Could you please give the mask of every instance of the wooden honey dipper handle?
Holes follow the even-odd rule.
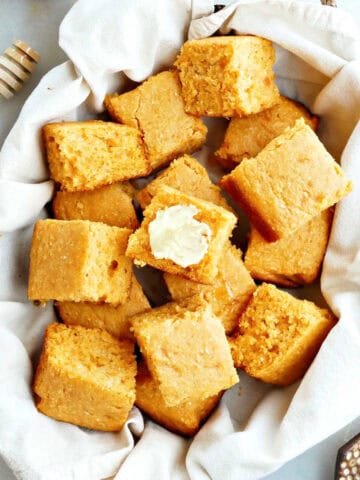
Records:
[[[11,98],[22,86],[24,82],[28,80],[29,76],[34,70],[35,66],[40,60],[40,55],[24,41],[17,40],[12,43],[14,48],[10,47],[6,49],[2,56],[0,54],[0,94],[7,99]]]

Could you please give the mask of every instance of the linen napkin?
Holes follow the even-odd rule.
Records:
[[[116,480],[141,479],[205,479],[258,479],[339,429],[360,414],[359,402],[360,330],[358,315],[360,308],[360,166],[357,156],[360,146],[360,58],[358,33],[350,17],[342,11],[291,0],[242,0],[213,15],[211,1],[165,0],[103,0],[79,0],[61,24],[59,42],[71,60],[47,73],[28,100],[0,152],[0,231],[5,234],[0,238],[0,283],[2,287],[0,294],[0,453],[18,478],[29,480],[96,480],[115,475]],[[241,396],[237,386],[226,393],[217,409],[192,441],[183,439],[148,420],[144,425],[141,413],[134,407],[125,428],[119,433],[94,432],[53,420],[37,412],[31,393],[33,369],[46,325],[54,320],[52,307],[36,308],[26,299],[28,256],[34,219],[46,216],[45,205],[52,197],[53,185],[49,180],[40,137],[41,126],[51,121],[93,118],[101,109],[105,93],[123,89],[129,80],[141,81],[172,63],[186,37],[199,38],[211,35],[220,27],[224,34],[233,29],[237,33],[251,33],[271,39],[276,43],[277,59],[275,70],[281,92],[303,102],[322,118],[320,136],[331,153],[339,159],[346,173],[355,183],[355,190],[337,206],[333,230],[326,256],[322,278],[322,291],[331,307],[340,318],[303,380],[287,388],[274,388],[241,374]],[[200,153],[204,161],[211,150],[209,146]]]

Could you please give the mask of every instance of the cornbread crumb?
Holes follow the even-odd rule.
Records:
[[[105,303],[99,304],[88,302],[57,302],[57,309],[61,318],[66,325],[80,325],[89,328],[99,328],[107,331],[107,332],[120,339],[128,339],[134,341],[134,337],[130,329],[130,324],[129,317],[143,312],[151,307],[139,283],[133,273],[131,282],[131,286],[128,300],[124,303],[116,307]]]
[[[222,395],[222,392],[211,397],[184,402],[174,407],[169,407],[165,402],[162,396],[157,383],[150,375],[144,362],[138,366],[138,373],[136,379],[136,400],[135,404],[152,419],[171,431],[187,436],[193,436],[198,431],[200,426],[209,415],[218,403]]]
[[[51,178],[58,182],[64,190],[73,191],[91,190],[97,187],[146,175],[150,173],[150,166],[146,157],[140,133],[137,129],[124,125],[120,125],[116,123],[92,120],[80,122],[67,122],[47,124],[43,128],[43,137],[46,149]]]
[[[177,275],[165,273],[164,279],[173,300],[178,301],[197,294],[203,294],[204,298],[211,304],[214,313],[221,321],[227,334],[231,334],[233,330],[237,327],[239,316],[246,306],[256,286],[249,273],[243,264],[241,251],[228,242],[224,249],[223,253],[219,260],[219,270],[213,285],[205,285],[197,283]]]
[[[207,129],[202,120],[186,113],[184,107],[177,71],[165,71],[149,78],[149,79],[132,91],[119,95],[107,95],[104,102],[105,107],[114,120],[139,129],[142,133],[148,156],[152,169],[165,165],[175,158],[185,153],[191,153],[201,148],[206,140]]]
[[[245,266],[254,278],[284,286],[292,287],[304,284],[310,284],[314,282],[319,274],[329,238],[333,215],[333,209],[327,209],[311,220],[297,231],[291,235],[274,242],[266,242],[256,230],[252,226],[250,234],[249,243],[245,258]]]
[[[126,251],[126,255],[134,259],[136,264],[148,264],[163,271],[170,273],[178,274],[190,279],[204,283],[211,284],[214,280],[218,272],[218,262],[225,244],[229,237],[236,222],[236,217],[231,213],[221,207],[197,198],[186,195],[177,190],[162,185],[144,212],[144,218],[139,229],[130,236],[128,246]],[[198,212],[193,218],[208,225],[212,231],[212,235],[208,243],[208,248],[207,252],[199,263],[186,267],[182,267],[171,260],[167,259],[156,259],[151,250],[149,236],[149,225],[155,218],[158,211],[163,210],[176,205],[191,205],[197,208]]]
[[[182,94],[185,104],[185,109],[188,113],[213,117],[225,117],[240,116],[258,112],[274,105],[279,100],[279,93],[274,81],[274,75],[272,68],[275,58],[275,51],[270,41],[256,36],[242,35],[244,36],[220,36],[188,41],[181,47],[181,52],[174,65],[179,69],[179,74],[182,87]]]
[[[233,117],[228,126],[223,143],[217,151],[215,155],[220,164],[226,169],[234,169],[243,158],[250,158],[254,157],[272,140],[279,135],[282,134],[286,127],[292,127],[297,118],[304,118],[305,123],[309,125],[316,132],[319,120],[317,116],[313,115],[301,104],[283,96],[280,96],[277,104],[269,108],[258,113],[244,117]]]
[[[42,351],[34,382],[34,391],[36,395],[36,405],[39,411],[57,420],[72,423],[83,427],[105,431],[116,431],[121,429],[125,422],[135,400],[135,387],[136,361],[133,353],[134,345],[128,341],[120,341],[114,338],[106,332],[98,329],[88,329],[78,326],[69,327],[56,323],[48,326]]]
[[[206,398],[215,395],[238,382],[236,371],[233,366],[231,356],[224,329],[220,321],[213,313],[210,305],[200,297],[193,297],[178,303],[170,303],[135,316],[131,320],[135,337],[151,374],[159,385],[159,389],[167,406],[171,407],[189,401]]]
[[[275,241],[283,237],[289,236],[321,212],[334,204],[349,193],[352,189],[352,182],[347,179],[340,166],[336,163],[315,134],[303,119],[298,119],[294,126],[285,130],[283,134],[270,142],[255,158],[243,160],[232,172],[221,179],[220,184],[234,199],[244,211],[260,234],[268,241]]]
[[[48,219],[36,221],[31,245],[28,299],[44,302],[51,299],[62,301],[84,301],[112,303],[116,305],[124,302],[128,297],[130,288],[132,271],[132,261],[124,255],[131,229],[112,227],[100,223],[80,220],[65,221]]]
[[[149,204],[161,185],[165,185],[178,190],[186,194],[211,202],[228,210],[234,213],[221,193],[220,188],[212,183],[205,168],[195,159],[187,154],[171,162],[169,167],[162,172],[144,188],[137,193],[136,198],[144,210]]]
[[[240,317],[238,335],[229,339],[235,366],[244,369],[248,374],[266,382],[278,385],[286,385],[290,384],[303,376],[315,356],[328,333],[335,324],[335,318],[327,309],[321,309],[311,302],[304,300],[299,300],[269,284],[262,284],[255,292],[246,309]]]
[[[123,187],[123,183],[116,183],[89,191],[77,192],[73,192],[57,191],[53,203],[53,211],[55,219],[68,220],[89,220],[95,222],[101,222],[113,226],[129,228],[133,230],[137,228],[139,224],[134,207],[132,203],[132,199],[127,192],[129,191],[129,184]]]

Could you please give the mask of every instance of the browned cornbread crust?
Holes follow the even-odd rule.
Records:
[[[107,331],[107,332],[120,339],[128,339],[134,341],[134,337],[130,329],[131,325],[128,317],[143,312],[151,307],[139,283],[133,273],[132,277],[129,298],[121,305],[115,307],[111,305],[103,303],[99,304],[88,302],[57,302],[56,307],[61,318],[66,325],[80,325],[89,328],[99,328]]]
[[[143,210],[150,203],[153,197],[158,191],[160,186],[163,185],[176,189],[186,194],[211,202],[228,210],[234,213],[233,209],[230,207],[224,197],[222,196],[220,188],[212,183],[205,168],[194,158],[188,155],[185,155],[172,162],[168,168],[163,171],[152,181],[135,195]]]
[[[158,382],[160,391],[166,405],[171,407],[187,401],[202,399],[215,395],[237,383],[238,379],[232,360],[224,329],[220,321],[213,313],[210,305],[200,297],[193,297],[178,303],[170,303],[135,316],[131,320],[134,334],[152,377]]]
[[[148,264],[165,272],[178,274],[195,281],[201,282],[207,284],[211,284],[214,280],[218,272],[218,262],[224,246],[229,238],[236,222],[236,216],[223,208],[195,197],[184,194],[177,190],[165,186],[161,186],[149,205],[144,211],[144,218],[139,229],[132,234],[129,239],[126,255],[134,259],[136,264]],[[212,231],[212,235],[209,241],[208,250],[202,259],[198,264],[191,265],[185,268],[167,259],[158,259],[154,257],[151,250],[149,238],[148,227],[150,222],[155,219],[157,211],[168,208],[175,205],[193,205],[198,209],[198,213],[194,217],[197,221],[206,223]]]
[[[43,138],[46,149],[51,178],[60,184],[62,189],[69,191],[77,191],[90,190],[105,185],[147,175],[151,170],[149,162],[146,157],[140,132],[136,129],[125,125],[120,125],[116,123],[93,120],[80,122],[67,122],[47,124],[43,128]]]
[[[122,183],[116,183],[89,191],[79,192],[75,192],[57,191],[52,206],[55,219],[68,220],[89,220],[95,222],[101,222],[111,226],[124,227],[129,228],[133,230],[137,228],[139,224],[134,207],[132,203],[132,198],[127,192],[129,189],[128,183],[124,188]]]
[[[313,283],[319,275],[330,233],[334,209],[330,208],[315,217],[293,234],[274,242],[266,242],[255,228],[251,228],[248,247],[245,258],[245,265],[251,274],[256,279],[274,283],[281,286],[294,287],[300,285]]]
[[[105,107],[114,120],[139,129],[142,133],[148,156],[152,169],[165,165],[175,158],[185,153],[191,153],[201,148],[206,140],[207,129],[202,120],[186,113],[184,107],[178,75],[177,71],[165,71],[149,78],[149,79],[132,91],[119,95],[106,95],[104,103]]]
[[[278,385],[288,385],[295,381],[303,376],[330,330],[335,325],[336,319],[327,309],[321,309],[311,302],[304,300],[299,300],[269,284],[262,284],[255,292],[246,309],[240,317],[239,326],[239,334],[229,339],[235,366],[242,368],[250,375],[266,382]]]
[[[200,427],[218,403],[222,395],[222,392],[211,397],[184,402],[174,407],[170,407],[165,403],[160,391],[157,383],[151,376],[144,362],[141,362],[138,366],[138,373],[136,379],[136,399],[135,404],[146,414],[152,419],[169,430],[176,433],[187,436],[192,436],[196,434]]]
[[[352,182],[347,179],[341,168],[330,155],[310,127],[306,125],[303,119],[298,119],[294,126],[285,130],[283,134],[270,142],[255,158],[243,160],[232,172],[221,179],[220,184],[234,199],[244,211],[260,234],[268,241],[274,241],[292,234],[314,217],[337,202],[352,190]]]
[[[136,365],[133,343],[126,340],[120,341],[100,329],[88,329],[78,326],[69,327],[56,323],[47,327],[43,348],[34,381],[34,391],[36,395],[36,405],[38,410],[46,415],[58,420],[75,424],[83,427],[105,431],[116,431],[122,429],[135,400],[135,387]]]
[[[164,278],[165,282],[173,300],[178,301],[197,294],[203,294],[204,298],[211,304],[214,313],[221,321],[227,334],[231,334],[238,324],[239,316],[246,306],[254,291],[256,286],[245,266],[242,260],[242,252],[228,241],[219,260],[219,270],[213,285],[205,285],[197,283],[177,275],[165,273]]]
[[[297,119],[302,117],[306,123],[316,132],[319,121],[318,117],[312,114],[301,104],[281,95],[277,104],[267,109],[255,114],[244,117],[233,117],[230,122],[226,131],[223,143],[217,151],[215,155],[220,164],[226,169],[233,169],[241,162],[243,158],[250,158],[254,157],[272,140],[279,135],[282,134],[286,127],[291,127]]]
[[[278,101],[279,93],[274,81],[274,75],[272,68],[275,58],[275,53],[271,42],[259,37],[243,35],[245,36],[222,36],[187,41],[182,47],[175,64],[179,71],[183,97],[186,111],[195,115],[203,115],[213,117],[226,117],[246,115],[257,112],[270,107]]]
[[[127,300],[131,284],[132,266],[131,260],[124,255],[131,230],[125,228],[111,227],[101,223],[79,220],[68,221],[47,219],[36,221],[33,235],[30,256],[30,267],[28,293],[28,298],[32,300],[46,301],[52,299],[63,301],[85,301],[110,303],[117,305]]]

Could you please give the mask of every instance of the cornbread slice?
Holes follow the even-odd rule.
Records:
[[[254,278],[284,286],[292,287],[304,284],[309,284],[313,283],[319,274],[329,238],[333,214],[333,209],[328,209],[315,217],[294,233],[275,242],[266,242],[253,226],[250,233],[249,243],[245,258],[245,265]]]
[[[136,379],[136,399],[135,404],[138,407],[151,418],[166,428],[176,433],[187,436],[192,436],[196,434],[201,425],[218,403],[222,395],[222,392],[214,396],[202,399],[196,399],[193,401],[186,401],[173,407],[169,407],[165,402],[162,396],[157,383],[150,375],[144,362],[141,362],[138,367],[138,373]]]
[[[272,69],[275,59],[275,52],[271,41],[259,37],[242,35],[244,36],[220,36],[188,41],[182,46],[181,52],[174,65],[179,69],[179,74],[182,87],[182,94],[185,104],[185,109],[188,113],[213,117],[227,117],[247,115],[261,111],[274,105],[279,100],[279,93],[274,81],[274,74]]]
[[[241,162],[243,158],[250,158],[254,157],[272,140],[279,135],[282,134],[286,127],[291,127],[297,119],[302,117],[306,123],[316,132],[319,120],[317,116],[313,115],[301,104],[281,95],[277,104],[267,109],[255,114],[244,117],[233,117],[228,126],[223,143],[219,149],[215,153],[216,158],[223,167],[230,170],[236,167]]]
[[[56,323],[48,326],[42,351],[34,382],[34,391],[36,395],[36,405],[38,410],[46,415],[58,420],[75,424],[83,427],[105,431],[116,431],[121,429],[126,420],[135,400],[135,386],[136,366],[133,343],[126,340],[119,341],[106,332],[99,329],[87,329],[80,326],[67,327],[61,324]]]
[[[328,333],[335,324],[335,318],[327,309],[321,309],[311,302],[304,300],[299,300],[269,284],[262,284],[255,292],[246,309],[240,317],[239,326],[239,334],[229,340],[235,366],[242,368],[250,375],[266,382],[278,385],[288,385],[303,376],[315,356]]]
[[[224,329],[220,321],[213,313],[210,305],[200,297],[193,297],[182,302],[176,303],[170,303],[135,316],[131,320],[135,337],[151,374],[159,385],[159,389],[166,405],[170,407],[188,402],[206,398],[213,396],[237,383],[238,379],[232,360]]]
[[[267,241],[275,241],[283,237],[289,236],[321,212],[334,204],[349,193],[352,189],[352,183],[345,176],[341,168],[334,160],[309,126],[305,124],[304,119],[298,119],[294,126],[285,130],[283,134],[270,142],[255,158],[243,160],[232,172],[221,179],[220,184],[235,200],[249,217],[254,226]]]
[[[227,241],[236,222],[236,217],[231,213],[221,207],[197,198],[184,194],[177,190],[165,186],[161,186],[149,205],[144,211],[144,218],[139,229],[130,236],[128,246],[126,251],[126,255],[134,259],[136,263],[140,265],[147,264],[166,272],[181,275],[192,280],[207,284],[211,284],[214,280],[218,272],[218,263],[221,256],[223,248]],[[183,267],[169,259],[163,259],[155,258],[150,245],[149,232],[149,225],[156,217],[158,211],[163,210],[175,205],[185,206],[192,205],[198,210],[194,217],[197,221],[202,222],[210,227],[211,233],[211,238],[209,239],[207,251],[199,263]]]
[[[104,102],[105,107],[114,120],[139,129],[142,133],[152,170],[168,163],[173,159],[185,153],[191,153],[201,148],[206,141],[207,128],[201,119],[190,115],[185,112],[178,75],[177,71],[165,71],[150,78],[134,90],[120,95],[107,95]]]
[[[29,299],[43,301],[53,299],[61,301],[73,301],[77,302],[86,301],[111,303],[117,305],[127,300],[131,284],[132,268],[132,261],[124,255],[131,229],[106,226],[101,223],[79,220],[65,221],[48,219],[36,221],[32,241],[30,257],[30,268],[28,294]]]
[[[53,211],[55,219],[68,220],[88,220],[96,222],[101,222],[113,226],[130,228],[134,231],[139,225],[134,207],[132,203],[132,198],[128,195],[129,187],[119,183],[114,184],[102,187],[90,191],[74,192],[58,191],[53,201]]]
[[[211,202],[228,210],[234,213],[221,193],[220,188],[212,183],[205,168],[195,159],[187,154],[171,162],[170,166],[161,173],[150,183],[136,194],[137,199],[143,209],[150,203],[153,197],[158,192],[160,185],[165,185],[178,190],[186,194]]]
[[[191,296],[202,293],[204,297],[211,305],[214,313],[221,321],[227,334],[231,334],[233,330],[237,327],[240,314],[246,306],[256,286],[249,273],[243,264],[241,251],[228,242],[219,261],[219,270],[213,285],[204,285],[176,275],[165,273],[164,279],[173,300],[178,301]]]
[[[134,336],[130,330],[130,324],[129,317],[138,313],[142,313],[151,307],[139,283],[133,273],[132,278],[130,292],[128,300],[124,303],[116,307],[105,303],[98,304],[87,302],[58,302],[56,306],[60,316],[66,325],[79,325],[90,328],[99,328],[105,330],[117,338],[124,339],[134,340]]]
[[[136,129],[128,126],[115,123],[91,120],[93,121],[52,123],[43,126],[43,137],[48,160],[51,178],[58,182],[64,190],[71,191],[91,190],[97,187],[133,178],[144,176],[150,173],[150,166],[146,157],[140,132]]]

